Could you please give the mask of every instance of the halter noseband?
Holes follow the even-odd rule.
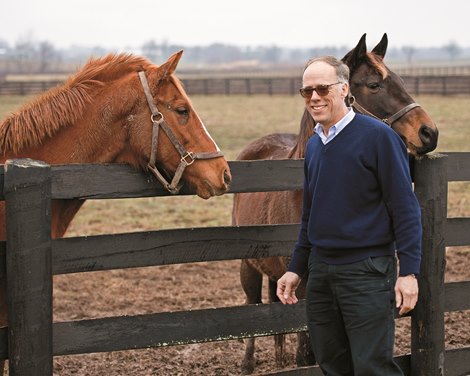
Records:
[[[377,119],[385,123],[391,127],[393,123],[399,119],[407,113],[413,109],[421,106],[417,103],[412,103],[406,106],[394,114],[387,118],[382,119],[378,117],[372,113],[367,110],[362,106],[355,100],[354,96],[349,96],[350,105],[356,110],[362,114],[368,115]]]
[[[172,130],[166,123],[162,114],[158,109],[153,100],[145,73],[143,70],[138,73],[151,113],[151,120],[153,124],[151,146],[151,155],[147,167],[164,187],[172,194],[177,194],[182,186],[179,182],[186,167],[192,164],[197,159],[210,159],[223,156],[223,154],[220,150],[213,152],[204,152],[198,153],[192,152],[188,152],[178,140]],[[156,166],[156,162],[158,139],[160,126],[163,130],[169,139],[181,156],[180,163],[170,184],[167,180],[166,180],[162,173],[159,172]]]

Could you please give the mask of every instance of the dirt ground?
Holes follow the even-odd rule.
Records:
[[[58,276],[54,277],[54,321],[64,321],[111,316],[241,305],[245,301],[238,278],[239,261],[190,264]],[[244,351],[243,341],[229,341],[162,348],[58,357],[54,357],[54,376],[65,376],[78,375],[83,376],[154,375],[240,375],[240,365]],[[446,347],[451,348],[470,346],[470,311],[446,314]],[[468,249],[456,248],[448,250],[446,281],[457,281],[470,280],[470,253]],[[276,371],[274,362],[273,337],[257,339],[256,372]],[[396,354],[403,354],[410,351],[410,319],[397,319]],[[288,335],[288,359],[287,368],[294,367],[294,357],[295,335]]]

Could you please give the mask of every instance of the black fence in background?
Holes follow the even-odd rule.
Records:
[[[301,76],[297,77],[243,77],[183,78],[182,80],[188,94],[193,95],[253,95],[257,94],[278,95],[296,95],[301,85]],[[470,75],[401,75],[404,81],[408,91],[413,95],[429,94],[444,95],[470,94]],[[51,88],[63,84],[62,80],[39,81],[0,81],[0,95],[34,95],[39,94]]]

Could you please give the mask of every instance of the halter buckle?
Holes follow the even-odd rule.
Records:
[[[195,155],[191,152],[187,152],[187,154],[181,157],[181,163],[183,163],[187,166],[193,164],[196,159],[194,156]],[[188,163],[187,158],[189,158],[191,159]]]
[[[160,112],[155,112],[157,113],[152,113],[150,118],[151,118],[152,123],[160,124],[163,123],[164,119],[164,117],[162,113]],[[155,117],[160,117],[157,119],[155,119]]]

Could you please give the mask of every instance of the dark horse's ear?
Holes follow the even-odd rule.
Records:
[[[388,44],[388,38],[386,33],[385,32],[380,42],[376,45],[372,51],[375,54],[383,58],[385,56]]]
[[[367,52],[366,41],[366,34],[363,34],[363,35],[357,45],[342,58],[342,60],[349,68],[352,73],[355,69],[357,65],[358,66]]]
[[[167,61],[158,68],[159,76],[160,79],[164,79],[168,78],[171,74],[173,74],[183,53],[183,50],[181,50],[171,56]]]

